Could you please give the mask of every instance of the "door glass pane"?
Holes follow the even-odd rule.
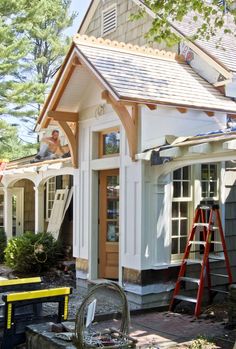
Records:
[[[107,176],[107,197],[110,198],[119,198],[119,177],[117,176]]]
[[[107,202],[107,219],[118,219],[119,215],[119,203],[118,199],[108,199]]]
[[[119,240],[119,227],[118,222],[108,222],[107,225],[107,242],[118,242]]]
[[[106,205],[107,230],[107,242],[118,242],[119,240],[119,176],[115,175],[110,175],[112,176],[107,176]]]

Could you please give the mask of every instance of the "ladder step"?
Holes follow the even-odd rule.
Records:
[[[221,277],[224,278],[228,278],[229,276],[224,274],[216,273],[210,273],[211,276]]]
[[[215,288],[211,288],[210,291],[224,294],[229,294],[229,292],[224,290]]]
[[[200,259],[185,259],[184,261],[188,264],[196,264],[197,263],[202,264],[202,260]]]
[[[204,227],[208,228],[209,227],[209,223],[194,223],[194,227],[200,226],[198,227]]]
[[[188,277],[179,277],[179,281],[184,281],[188,282],[195,283],[199,284],[200,283],[200,279]]]
[[[181,295],[178,295],[174,296],[174,299],[181,300],[181,301],[185,301],[193,303],[197,303],[197,299],[195,298],[185,296]]]
[[[194,223],[194,227],[204,227],[209,228],[210,226],[211,230],[216,230],[220,229],[216,226],[213,226],[208,223]]]
[[[222,245],[222,242],[220,241],[211,241],[212,244],[215,244]]]
[[[205,246],[206,245],[206,241],[199,241],[191,240],[190,242],[189,240],[189,244],[196,245],[204,245]]]
[[[225,260],[225,258],[220,256],[209,254],[209,257],[208,258],[212,260],[223,261]]]

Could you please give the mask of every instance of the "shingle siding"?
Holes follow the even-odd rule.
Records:
[[[225,187],[226,192],[225,221],[225,232],[227,248],[230,260],[231,267],[233,272],[233,280],[235,283],[236,277],[236,260],[235,256],[236,236],[236,164],[231,162],[227,162],[226,167],[227,168],[226,172],[227,176],[226,177]]]
[[[120,0],[116,1],[112,0],[110,1],[106,1],[105,4],[101,1],[85,33],[86,35],[90,36],[101,37],[102,33],[102,11],[116,3],[117,7],[117,28],[114,32],[110,33],[103,38],[105,39],[116,40],[116,41],[129,43],[136,44],[141,46],[146,45],[157,47],[164,49],[166,45],[162,44],[160,45],[148,43],[146,38],[144,37],[150,28],[152,23],[152,19],[147,15],[143,18],[139,20],[131,21],[130,18],[131,14],[137,13],[139,7],[129,0]],[[177,47],[171,47],[167,49],[176,52],[177,51]]]

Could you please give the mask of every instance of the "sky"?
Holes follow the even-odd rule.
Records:
[[[71,9],[71,11],[77,12],[78,14],[77,18],[74,21],[74,23],[72,27],[67,30],[67,34],[70,36],[72,36],[77,32],[81,22],[86,12],[91,1],[92,0],[72,0]]]

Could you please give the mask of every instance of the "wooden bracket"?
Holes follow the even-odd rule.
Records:
[[[126,106],[118,101],[116,101],[112,95],[106,90],[102,92],[102,99],[106,100],[107,103],[112,105],[112,106],[114,110],[117,114],[121,121],[125,129],[127,138],[128,140],[130,155],[133,161],[135,161],[135,156],[137,152],[137,147],[138,137],[137,133],[138,127],[138,108],[137,104],[134,104],[130,107],[132,108],[131,113],[128,110]]]
[[[205,113],[210,117],[212,117],[216,114],[214,112],[210,111],[205,111]]]
[[[73,122],[77,122],[78,120],[78,113],[75,113],[63,111],[49,111],[47,114],[48,116],[56,121],[62,121]]]
[[[70,151],[72,160],[72,163],[75,168],[78,168],[78,122],[74,123],[74,133],[70,125],[70,123],[66,121],[57,121],[59,125],[64,132],[67,138]]]
[[[147,107],[151,110],[156,110],[157,109],[157,105],[151,104],[146,104]]]
[[[187,112],[187,108],[179,107],[176,109],[181,113],[186,113]]]

